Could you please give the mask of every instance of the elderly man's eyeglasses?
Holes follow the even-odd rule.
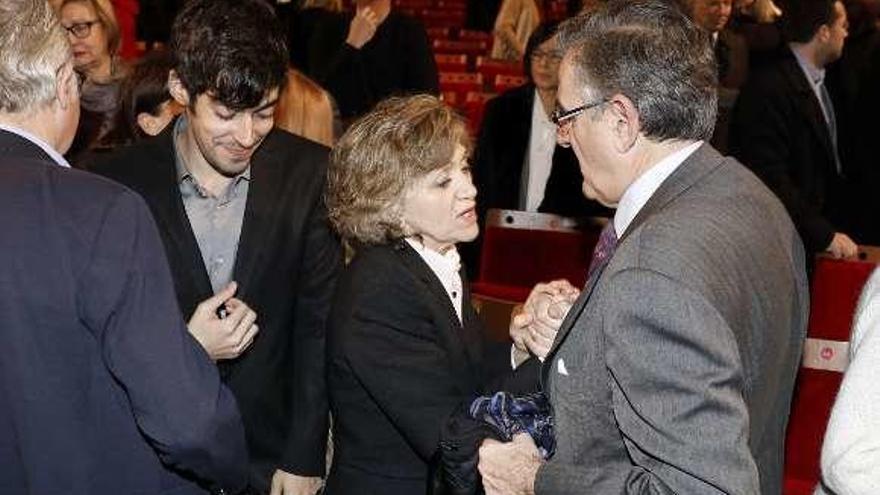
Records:
[[[571,122],[577,117],[582,114],[587,110],[607,102],[603,99],[593,103],[585,104],[569,110],[564,110],[563,108],[559,107],[551,114],[550,119],[556,126],[561,128]]]
[[[81,22],[75,23],[69,26],[63,26],[66,31],[71,34],[76,38],[83,39],[89,36],[91,31],[91,27],[96,24],[100,24],[100,20],[93,20],[91,21]]]

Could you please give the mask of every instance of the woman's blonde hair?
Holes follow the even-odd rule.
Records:
[[[329,147],[333,145],[333,110],[329,95],[317,84],[300,72],[289,68],[287,75],[287,81],[281,92],[275,111],[275,122],[276,126],[289,132],[323,144]]]
[[[121,35],[119,26],[114,9],[110,0],[64,0],[60,7],[62,8],[69,3],[83,3],[91,6],[106,33],[108,54],[114,59],[117,57],[121,46]]]
[[[406,236],[402,218],[402,197],[407,188],[419,177],[450,164],[457,144],[469,148],[469,140],[465,122],[462,117],[435,97],[427,94],[407,97],[392,97],[378,104],[375,109],[355,122],[341,138],[332,152],[327,184],[326,200],[330,222],[344,239],[365,244],[383,244]]]

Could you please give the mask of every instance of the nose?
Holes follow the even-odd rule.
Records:
[[[250,148],[257,142],[257,136],[255,130],[253,115],[248,114],[244,114],[239,122],[234,136],[237,143],[244,148]]]
[[[470,175],[468,175],[461,190],[459,195],[461,199],[474,199],[477,194],[477,190]]]

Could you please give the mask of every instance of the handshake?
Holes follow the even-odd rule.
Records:
[[[519,308],[514,310],[510,325],[510,335],[514,343],[514,359],[516,366],[526,360],[531,354],[543,360],[549,352],[561,324],[572,305],[581,292],[566,280],[558,280],[547,283],[537,284],[532,290],[525,303]]]

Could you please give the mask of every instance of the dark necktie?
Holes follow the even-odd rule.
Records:
[[[589,268],[587,280],[587,285],[589,285],[594,277],[605,267],[616,250],[618,238],[614,226],[613,220],[610,220],[602,230],[594,250]]]
[[[836,118],[833,103],[828,92],[823,80],[819,80],[818,85],[822,106],[824,110],[824,115],[826,118],[826,124],[828,128],[832,144],[836,168],[838,173],[842,173],[842,166],[839,157],[838,150],[837,135]]]

